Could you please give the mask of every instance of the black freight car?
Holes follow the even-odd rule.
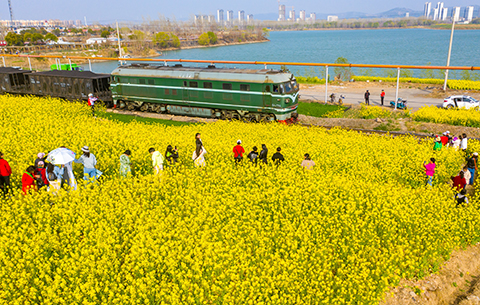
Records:
[[[29,92],[23,92],[26,94],[31,94],[41,96],[49,96],[62,98],[70,100],[87,100],[90,92],[108,105],[112,103],[112,95],[110,89],[110,74],[98,74],[88,71],[69,71],[55,70],[50,71],[31,73],[24,75],[29,82]]]
[[[26,93],[28,90],[29,85],[28,80],[25,76],[32,72],[28,70],[23,70],[19,68],[7,67],[0,67],[0,94],[9,93],[17,94]]]

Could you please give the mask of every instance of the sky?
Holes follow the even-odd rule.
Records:
[[[141,21],[145,19],[157,19],[160,14],[168,18],[175,18],[179,20],[187,20],[195,14],[216,14],[217,9],[231,10],[235,11],[244,10],[246,14],[257,14],[276,13],[278,5],[277,0],[244,0],[240,1],[224,0],[208,0],[204,1],[194,0],[180,0],[174,1],[168,0],[82,0],[78,1],[68,0],[11,0],[15,20],[36,20],[49,19],[74,20],[87,18],[87,22],[111,23],[116,20],[123,21]],[[307,14],[311,12],[322,13],[340,13],[354,11],[368,13],[379,13],[397,7],[403,7],[422,12],[425,0],[338,0],[334,1],[314,0],[284,0],[279,3],[287,5],[287,12],[293,5],[296,11],[305,10]],[[478,4],[480,0],[449,0],[444,2],[446,7],[457,6],[464,6]],[[0,19],[10,19],[7,0],[0,1]],[[433,6],[437,2],[432,2]]]

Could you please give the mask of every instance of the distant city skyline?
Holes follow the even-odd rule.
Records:
[[[129,0],[103,1],[83,0],[80,6],[70,1],[60,0],[49,0],[40,2],[36,0],[12,0],[12,6],[15,20],[24,20],[59,19],[63,20],[70,19],[74,20],[81,19],[86,16],[88,23],[95,22],[105,23],[119,21],[131,21],[136,22],[151,19],[157,19],[160,14],[168,18],[182,20],[192,19],[196,15],[216,15],[218,9],[231,10],[235,12],[244,11],[254,15],[274,14],[278,16],[278,2],[273,0],[255,0],[233,1],[211,0],[207,2],[188,0],[184,0],[181,4],[177,2],[166,3],[152,0],[140,0],[133,3]],[[425,1],[413,0],[405,0],[400,3],[395,0],[368,0],[364,1],[346,0],[340,0],[322,3],[314,0],[288,0],[279,2],[286,5],[286,15],[294,7],[298,18],[300,10],[307,17],[312,13],[333,15],[351,12],[360,12],[370,14],[375,14],[398,7],[403,7],[417,11],[423,11]],[[454,0],[450,1],[443,1],[445,7],[452,7],[457,6],[464,7],[479,4],[477,0]],[[7,0],[2,2],[3,7],[0,11],[0,19],[10,19]],[[431,3],[436,6],[436,1]]]

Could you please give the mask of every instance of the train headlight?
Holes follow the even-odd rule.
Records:
[[[285,100],[285,104],[286,102],[287,104],[291,102],[291,100],[292,99],[288,98]]]

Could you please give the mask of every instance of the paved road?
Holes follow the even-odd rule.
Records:
[[[425,105],[436,105],[441,107],[444,99],[432,98],[428,98],[423,96],[431,92],[426,90],[416,89],[411,89],[399,89],[399,97],[407,100],[408,107],[415,110]],[[344,104],[359,104],[364,102],[364,95],[365,89],[359,88],[352,88],[337,86],[328,86],[328,94],[335,93],[337,97],[340,95],[345,95]],[[324,86],[318,86],[314,88],[304,89],[300,89],[300,98],[302,99],[319,101],[323,102],[325,98]],[[380,97],[379,97],[381,90],[374,88],[369,92],[371,93],[370,100],[370,105],[381,106]],[[395,88],[386,88],[385,106],[389,106],[391,101],[395,100]]]

